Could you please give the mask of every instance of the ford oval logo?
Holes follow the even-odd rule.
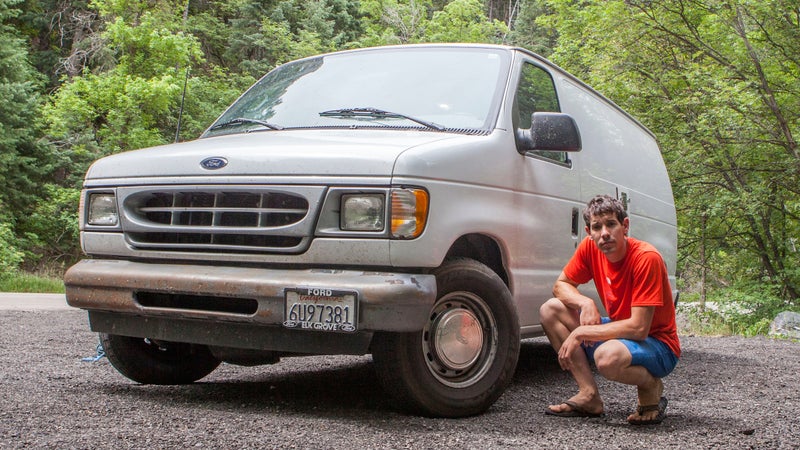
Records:
[[[200,165],[205,169],[211,170],[215,170],[220,169],[228,165],[228,160],[222,157],[210,157],[201,161]]]

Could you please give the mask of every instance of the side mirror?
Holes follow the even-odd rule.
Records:
[[[517,140],[520,153],[525,153],[529,151],[555,151],[576,152],[581,150],[581,139],[577,124],[571,116],[563,113],[543,112],[532,113],[531,128],[527,130],[517,130]]]

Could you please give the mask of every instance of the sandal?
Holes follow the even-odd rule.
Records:
[[[629,424],[634,425],[649,425],[660,424],[666,417],[666,410],[668,402],[667,397],[661,397],[659,403],[654,405],[641,405],[637,407],[637,413],[640,417],[645,413],[654,411],[658,411],[658,413],[653,419],[645,420],[634,420],[628,419]]]
[[[551,415],[561,417],[601,417],[605,414],[603,412],[597,413],[592,412],[588,411],[583,407],[572,401],[568,400],[561,403],[570,407],[570,409],[566,411],[555,411],[549,408],[549,407],[545,409],[545,415]]]

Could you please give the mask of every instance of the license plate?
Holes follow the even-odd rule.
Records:
[[[295,328],[321,331],[344,332],[355,332],[357,328],[357,292],[335,290],[323,288],[298,288],[285,291],[285,312],[283,325],[288,328]]]

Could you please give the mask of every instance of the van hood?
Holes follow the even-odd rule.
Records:
[[[159,177],[210,177],[290,175],[295,176],[390,176],[399,155],[408,149],[438,141],[466,137],[452,134],[402,130],[285,130],[221,136],[121,153],[100,159],[91,166],[86,176],[87,181],[114,178]]]

